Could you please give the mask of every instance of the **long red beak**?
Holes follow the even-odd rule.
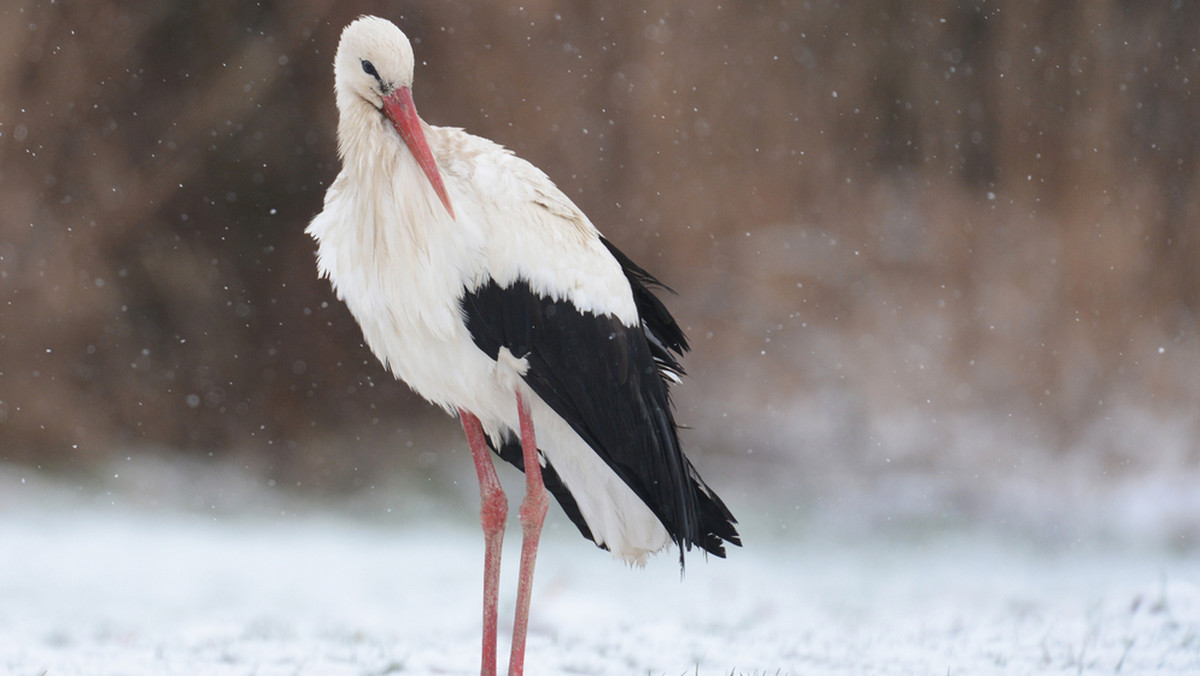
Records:
[[[384,100],[383,110],[396,129],[432,185],[437,194],[453,219],[454,213],[438,168],[425,138],[419,118],[417,114],[410,89],[402,86]]]

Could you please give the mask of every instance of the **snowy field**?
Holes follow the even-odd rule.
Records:
[[[674,556],[661,556],[643,570],[628,569],[578,537],[562,515],[552,510],[538,566],[527,665],[530,674],[861,674],[1200,673],[1200,570],[1195,552],[1087,541],[1049,546],[982,529],[936,531],[886,538],[797,524],[780,529],[778,520],[742,510],[746,545],[727,560],[691,558],[682,581]],[[413,509],[422,518],[270,499],[248,509],[192,506],[29,478],[29,472],[11,468],[0,474],[0,673],[26,676],[87,674],[288,675],[477,674],[482,541],[465,509],[429,519],[436,509]],[[506,661],[520,530],[510,522],[502,589],[500,661]]]

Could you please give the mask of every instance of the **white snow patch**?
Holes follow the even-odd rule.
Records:
[[[1099,542],[1051,546],[979,529],[884,538],[792,525],[783,540],[772,516],[742,513],[747,545],[724,560],[691,556],[682,581],[674,556],[659,556],[644,571],[621,566],[580,538],[561,515],[552,516],[538,564],[527,663],[530,674],[863,674],[1196,673],[1200,670],[1200,572],[1193,554]],[[482,537],[470,521],[450,520],[397,523],[316,509],[220,516],[77,498],[0,474],[5,499],[0,505],[0,672],[18,674],[212,674],[478,674]],[[520,530],[510,527],[503,572],[500,655],[507,656]]]

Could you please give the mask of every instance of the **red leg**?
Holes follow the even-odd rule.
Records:
[[[481,500],[481,520],[485,538],[485,548],[482,655],[481,672],[482,676],[494,676],[496,672],[497,614],[501,549],[507,513],[507,499],[499,482],[484,436],[482,427],[477,417],[464,409],[459,409],[460,418],[469,443],[480,484]]]
[[[523,535],[516,616],[514,626],[508,676],[523,676],[525,646],[531,597],[531,589],[539,539],[549,502],[542,478],[533,425],[528,406],[518,390],[517,395],[527,492],[519,511]]]

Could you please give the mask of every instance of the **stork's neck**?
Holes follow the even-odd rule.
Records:
[[[399,150],[406,150],[403,145],[396,136],[382,112],[359,97],[339,97],[338,152],[344,168],[360,174],[371,173],[394,163]]]
[[[416,159],[387,118],[376,108],[360,98],[339,102],[338,140],[346,186],[361,193],[358,198],[360,204],[368,205],[372,215],[361,225],[378,228],[384,224],[398,225],[420,243],[424,240],[421,232],[449,218],[433,187],[422,171]],[[435,158],[440,155],[441,146],[438,131],[423,124]]]

